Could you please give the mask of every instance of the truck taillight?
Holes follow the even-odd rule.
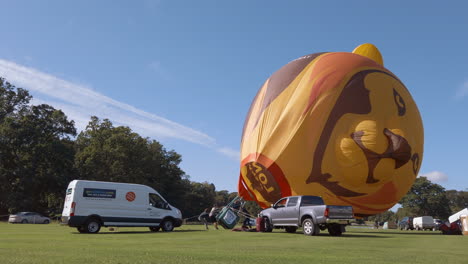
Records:
[[[329,214],[329,208],[327,207],[324,212],[324,217],[328,218]]]
[[[74,216],[75,213],[76,203],[74,202],[73,201],[71,205],[70,216]]]

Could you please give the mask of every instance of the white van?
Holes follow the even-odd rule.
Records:
[[[161,229],[164,231],[172,231],[174,227],[179,227],[182,223],[182,215],[179,209],[172,206],[156,191],[152,188],[148,186],[136,184],[92,181],[78,180],[74,180],[70,182],[66,191],[66,196],[61,219],[62,223],[71,227],[76,227],[80,233],[96,233],[100,231],[101,226],[110,227],[149,227],[151,231],[155,232]]]
[[[422,217],[417,217],[413,218],[413,227],[417,230],[432,230],[435,226],[434,220],[432,216],[420,216]]]

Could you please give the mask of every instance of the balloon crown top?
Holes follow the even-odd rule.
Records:
[[[384,65],[382,56],[380,52],[376,46],[372,44],[368,43],[366,43],[360,45],[353,50],[352,53],[361,55],[362,56],[366,57],[374,61],[383,66]]]

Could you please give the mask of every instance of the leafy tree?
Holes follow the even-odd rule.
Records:
[[[425,177],[421,176],[416,179],[413,185],[410,190],[399,202],[403,208],[407,208],[411,210],[416,216],[422,216],[426,215],[435,217],[436,218],[446,219],[451,213],[449,206],[449,201],[447,198],[445,190],[442,186],[435,184],[430,181]]]
[[[463,209],[468,207],[468,191],[464,191],[448,190],[447,192],[446,190],[446,195],[449,201],[450,208],[452,213],[454,213],[458,212]]]
[[[246,201],[244,208],[248,211],[251,216],[256,217],[261,210],[263,210],[256,202],[252,201]]]
[[[183,195],[184,203],[179,207],[183,213],[185,218],[189,218],[194,217],[191,221],[196,219],[195,218],[206,208],[210,210],[216,202],[215,198],[216,196],[216,192],[214,184],[206,182],[201,183],[195,182],[191,182],[187,192]]]
[[[63,112],[45,104],[33,106],[29,104],[32,98],[26,90],[16,87],[0,78],[0,206],[0,212],[13,212],[21,210],[32,210],[45,212],[49,209],[56,211],[60,209],[63,198],[63,190],[73,174],[73,158],[74,154],[73,143],[69,137],[77,134],[73,121],[69,121]]]
[[[393,211],[389,210],[382,213],[376,215],[370,216],[366,219],[369,221],[386,222],[395,222],[397,218],[395,213]]]
[[[179,165],[182,160],[180,155],[174,151],[167,151],[159,142],[145,138],[134,132],[128,127],[120,126],[114,127],[111,121],[107,119],[101,120],[93,115],[86,129],[79,134],[76,141],[76,148],[75,165],[80,179],[120,182],[126,182],[144,184],[153,187],[175,206],[183,206],[183,194],[187,191],[190,186],[188,179],[184,171],[180,169]]]
[[[401,207],[400,209],[399,207],[395,215],[396,219],[399,221],[402,219],[407,216],[411,216],[415,217],[417,216],[421,216],[416,209],[412,208],[405,207]]]

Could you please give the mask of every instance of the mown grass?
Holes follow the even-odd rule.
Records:
[[[14,224],[0,223],[0,263],[78,263],[82,264],[101,263],[185,263],[231,263],[235,264],[246,263],[360,263],[467,263],[468,249],[468,236],[447,236],[434,232],[361,229],[351,227],[342,237],[330,237],[326,231],[315,237],[304,236],[299,230],[296,234],[289,234],[277,229],[271,233],[235,232],[228,230],[213,230],[205,231],[201,225],[187,225],[168,233],[153,233],[144,228],[120,228],[116,231],[109,231],[106,227],[98,234],[80,234],[74,229],[56,224],[42,225]]]

